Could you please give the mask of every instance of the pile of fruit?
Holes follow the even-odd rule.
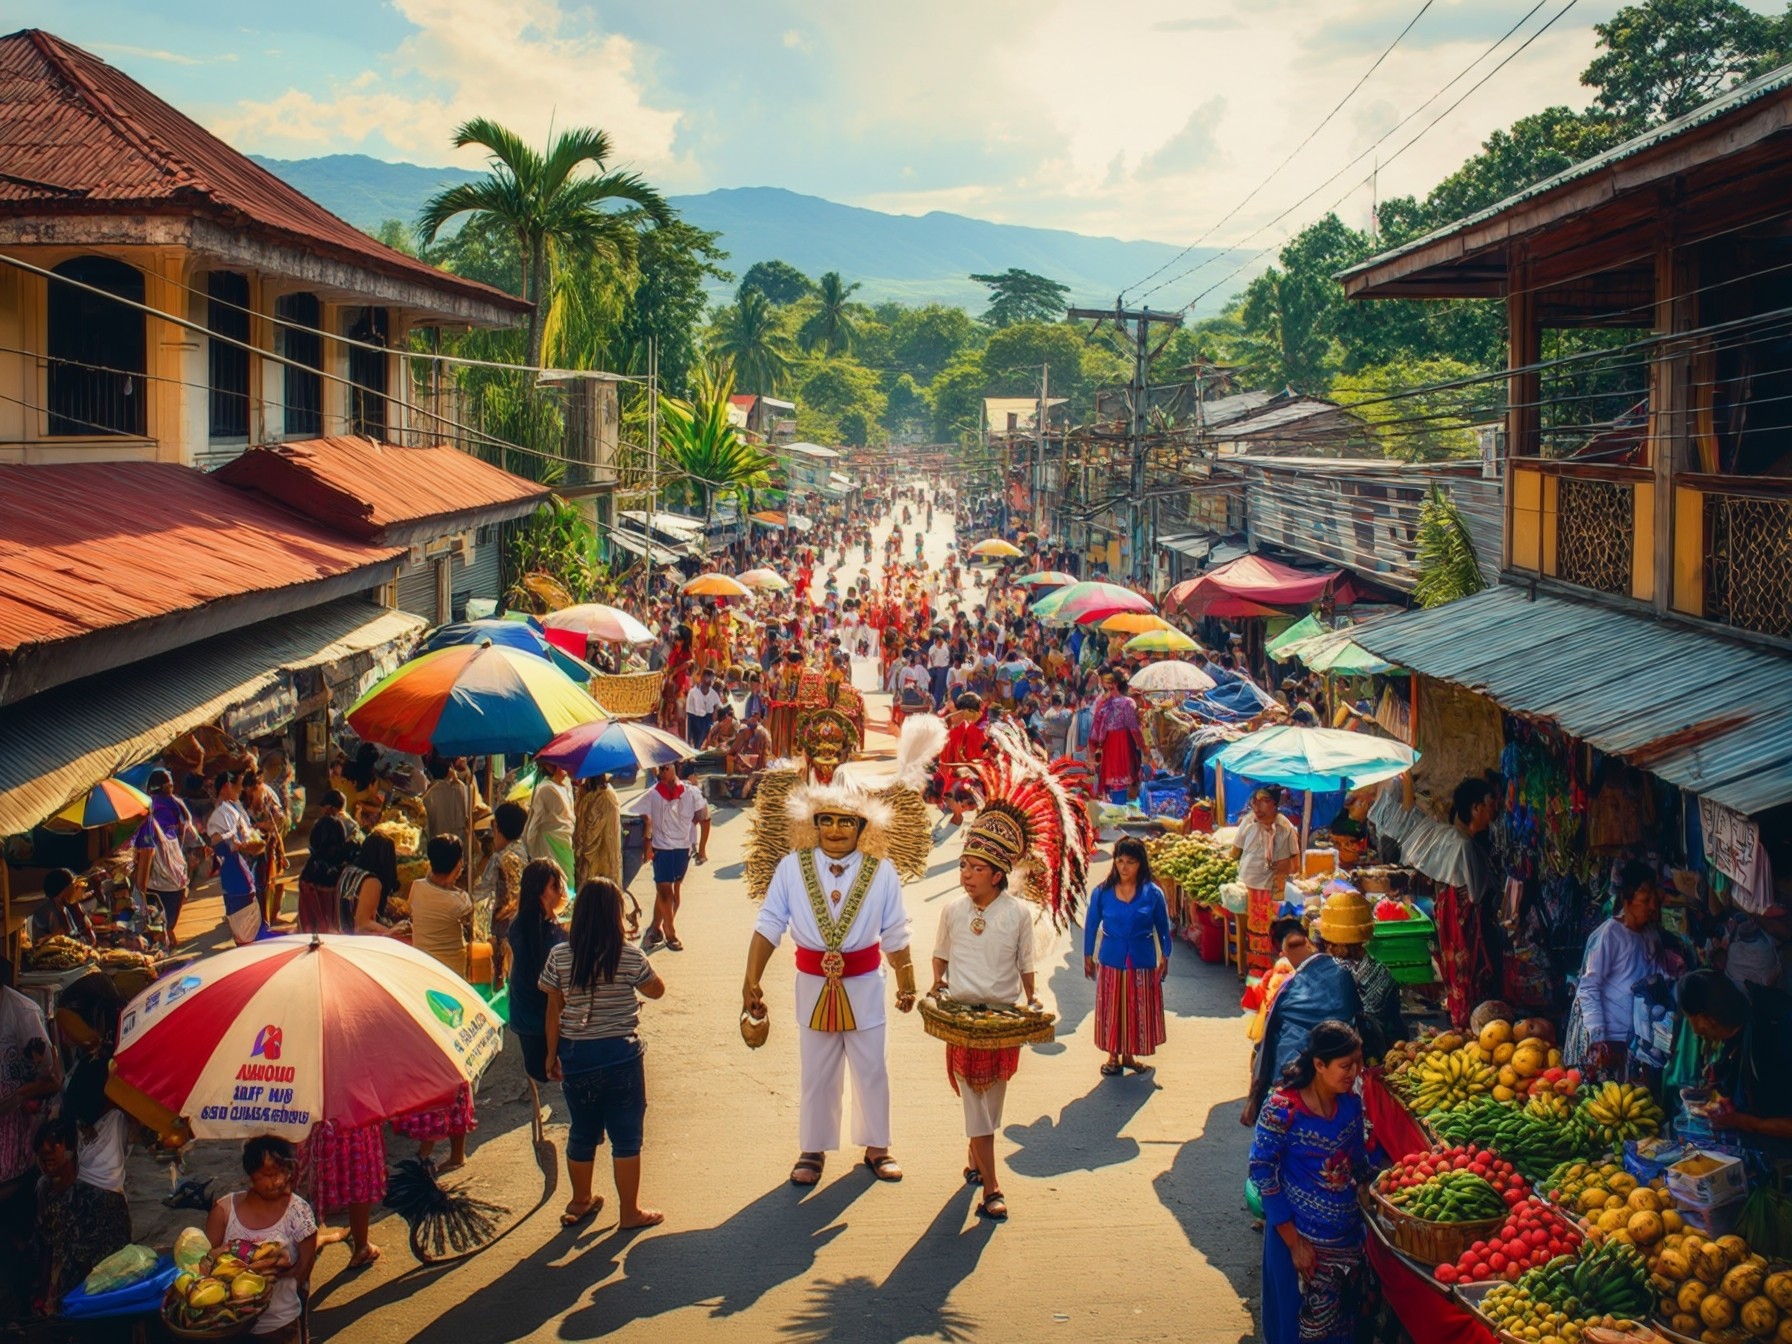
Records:
[[[1378,1176],[1376,1188],[1390,1205],[1414,1217],[1433,1222],[1464,1223],[1503,1217],[1509,1204],[1525,1197],[1524,1183],[1510,1165],[1492,1153],[1466,1147],[1454,1147],[1408,1155]]]
[[[1390,1081],[1403,1093],[1412,1112],[1421,1116],[1448,1113],[1490,1094],[1497,1081],[1493,1067],[1479,1056],[1473,1043],[1444,1053],[1434,1050],[1422,1054]]]
[[[418,853],[422,840],[422,829],[401,819],[396,820],[384,820],[372,828],[372,834],[379,835],[392,841],[395,851],[400,855],[410,855]]]
[[[1659,1105],[1648,1090],[1638,1085],[1618,1082],[1607,1082],[1582,1100],[1577,1116],[1588,1131],[1604,1145],[1615,1148],[1628,1140],[1651,1137],[1659,1133],[1665,1118]]]
[[[1563,1119],[1543,1117],[1521,1108],[1483,1097],[1449,1114],[1436,1117],[1430,1125],[1441,1138],[1495,1149],[1529,1179],[1540,1179],[1563,1163],[1587,1155],[1589,1142],[1585,1129],[1573,1115]]]
[[[26,955],[27,968],[34,971],[65,971],[94,962],[97,954],[93,948],[75,939],[62,935],[53,935],[33,943]]]
[[[1373,908],[1374,919],[1378,922],[1392,922],[1411,920],[1411,910],[1401,902],[1384,897],[1376,902]]]
[[[241,1246],[247,1257],[222,1247],[176,1277],[164,1298],[162,1311],[165,1322],[182,1333],[227,1333],[260,1315],[270,1300],[284,1253],[280,1242],[268,1241],[255,1246]]]
[[[1206,834],[1196,833],[1147,841],[1147,849],[1153,873],[1166,876],[1175,882],[1187,899],[1195,903],[1210,906],[1220,904],[1220,887],[1237,879],[1238,865],[1230,856],[1230,851]]]
[[[1661,1226],[1655,1229],[1647,1221],[1639,1222],[1640,1237],[1632,1234],[1629,1239],[1642,1246],[1651,1245],[1665,1234],[1681,1230],[1681,1220],[1665,1193],[1665,1181],[1659,1177],[1648,1183],[1641,1182],[1613,1158],[1600,1162],[1564,1162],[1539,1185],[1553,1203],[1584,1218],[1596,1232],[1608,1235],[1627,1230],[1632,1215],[1645,1213],[1655,1215]]]
[[[1523,1273],[1515,1283],[1498,1285],[1483,1298],[1479,1308],[1503,1331],[1520,1340],[1536,1340],[1543,1344],[1576,1344],[1584,1331],[1596,1325],[1618,1327],[1622,1322],[1641,1321],[1651,1305],[1647,1269],[1633,1248],[1612,1244],[1596,1248],[1581,1256],[1562,1255]]]
[[[1678,1334],[1716,1344],[1741,1344],[1749,1338],[1783,1343],[1792,1339],[1792,1272],[1772,1272],[1764,1257],[1752,1253],[1742,1237],[1730,1235],[1710,1240],[1695,1231],[1671,1233],[1658,1242],[1648,1263],[1650,1285],[1658,1295],[1657,1308],[1663,1321]]]
[[[1535,1196],[1526,1196],[1511,1206],[1505,1223],[1485,1241],[1477,1241],[1454,1263],[1438,1264],[1433,1273],[1442,1285],[1492,1279],[1516,1280],[1526,1271],[1546,1264],[1558,1256],[1577,1254],[1585,1238],[1562,1213]]]

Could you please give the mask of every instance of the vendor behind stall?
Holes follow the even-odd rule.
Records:
[[[30,927],[32,942],[37,943],[54,936],[65,936],[90,946],[97,946],[97,936],[91,919],[82,903],[88,898],[89,892],[84,882],[67,868],[52,869],[45,877],[43,886],[44,902],[31,916]]]
[[[1240,1123],[1254,1126],[1265,1099],[1281,1074],[1306,1046],[1312,1030],[1322,1022],[1334,1019],[1355,1026],[1361,1019],[1362,1006],[1355,980],[1347,966],[1331,955],[1316,952],[1301,959],[1277,992],[1265,1023],[1263,1037],[1253,1063],[1251,1087]],[[1276,924],[1283,932],[1282,955],[1295,950],[1289,945],[1299,934],[1298,925],[1289,930],[1289,922]]]
[[[1702,1039],[1720,1047],[1711,1068],[1711,1085],[1730,1102],[1711,1117],[1715,1127],[1741,1132],[1746,1146],[1771,1149],[1776,1155],[1792,1152],[1792,996],[1774,987],[1756,984],[1741,987],[1716,970],[1705,969],[1692,972],[1680,981],[1677,1000],[1690,1028]]]

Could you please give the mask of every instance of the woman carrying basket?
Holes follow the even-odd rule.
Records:
[[[995,1156],[994,1136],[1001,1123],[1007,1081],[1017,1070],[1022,1042],[1051,1038],[1051,1017],[1045,1016],[1035,991],[1036,933],[1049,912],[1054,924],[1068,923],[1082,894],[1091,840],[1087,815],[1063,779],[1025,749],[1025,739],[1007,726],[992,734],[993,759],[976,764],[980,811],[966,833],[958,872],[965,895],[942,911],[932,959],[933,983],[924,1015],[931,1033],[947,1038],[947,1078],[962,1101],[969,1144],[965,1181],[984,1187],[978,1214],[998,1222],[1009,1216]],[[949,1032],[954,1006],[971,1005],[1012,1010],[1024,997],[1025,1013],[1015,1015],[1015,1032],[969,1043]],[[1012,879],[1029,899],[1010,893]]]

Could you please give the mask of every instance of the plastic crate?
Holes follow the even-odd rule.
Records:
[[[1399,965],[1387,966],[1390,975],[1396,984],[1414,986],[1429,985],[1437,982],[1429,957],[1424,964]]]

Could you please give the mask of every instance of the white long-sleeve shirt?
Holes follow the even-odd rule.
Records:
[[[1661,952],[1659,934],[1653,929],[1638,934],[1613,917],[1597,928],[1589,939],[1576,995],[1590,1042],[1628,1042],[1632,1031],[1633,984],[1660,969]]]
[[[902,900],[900,881],[888,860],[868,860],[858,850],[840,860],[830,860],[819,847],[812,851],[825,900],[836,889],[843,899],[829,913],[838,918],[864,861],[876,862],[877,868],[851,927],[847,930],[839,950],[850,953],[879,943],[884,953],[898,951],[910,945],[910,921]],[[797,946],[824,952],[825,944],[802,875],[798,852],[779,861],[754,928],[776,946],[787,931]],[[856,1024],[861,1028],[877,1027],[886,1021],[886,969],[881,959],[875,972],[843,979]],[[795,978],[795,1014],[799,1025],[808,1025],[824,984],[824,977],[798,972]],[[838,862],[844,870],[837,878],[829,868]]]

